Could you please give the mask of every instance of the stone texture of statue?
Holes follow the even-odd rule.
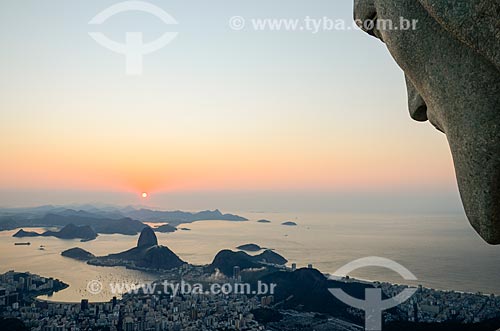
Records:
[[[428,121],[446,135],[452,152],[460,192],[466,213],[472,226],[490,244],[500,244],[500,0],[354,0],[354,16],[359,26],[368,33],[382,40],[387,46],[392,56],[405,73],[408,92],[409,111],[412,118],[418,121]],[[390,20],[398,24],[401,17],[418,21],[415,30],[366,28],[362,23],[368,20]]]

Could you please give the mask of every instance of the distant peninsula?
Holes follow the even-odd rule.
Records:
[[[119,216],[116,219],[105,216],[84,211],[78,211],[65,209],[61,211],[53,210],[44,215],[27,217],[22,214],[15,214],[11,216],[0,217],[0,231],[5,230],[11,230],[16,228],[39,227],[58,227],[63,228],[70,225],[82,228],[82,232],[84,227],[91,228],[93,232],[103,234],[112,234],[135,235],[141,231],[146,225],[139,221],[127,217]],[[24,231],[18,235],[23,235],[31,232],[31,236],[35,236],[33,232]],[[69,238],[63,238],[54,234],[53,236],[64,239],[71,239]]]
[[[59,231],[47,231],[41,234],[35,232],[25,231],[22,229],[12,236],[17,238],[30,237],[54,237],[62,239],[80,239],[83,241],[88,241],[93,240],[97,238],[97,233],[89,226],[77,226],[73,224],[68,224]]]
[[[140,209],[126,212],[127,216],[146,222],[154,223],[161,222],[168,222],[169,225],[174,226],[181,224],[192,223],[198,221],[218,220],[221,221],[231,221],[236,222],[249,221],[246,218],[231,214],[224,214],[217,209],[212,211],[208,210],[195,213],[179,211],[158,211],[147,209]]]

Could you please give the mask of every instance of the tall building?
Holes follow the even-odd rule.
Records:
[[[31,275],[29,275],[26,279],[26,284],[27,290],[31,290],[33,283],[33,279]]]
[[[234,266],[233,271],[233,276],[234,280],[239,281],[241,281],[241,268],[238,266]]]
[[[81,310],[84,311],[89,309],[89,303],[88,299],[82,299],[81,302]]]
[[[123,330],[126,331],[134,331],[134,319],[129,316],[128,316],[124,319],[123,324]]]

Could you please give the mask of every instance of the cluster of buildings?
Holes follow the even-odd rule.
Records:
[[[36,301],[30,304],[17,308],[8,308],[3,311],[3,317],[11,317],[21,319],[27,327],[35,331],[63,331],[96,330],[103,329],[111,321],[116,324],[118,321],[118,315],[112,316],[114,314],[113,303],[100,304],[96,305],[89,305],[87,300],[82,300],[82,304],[66,303],[57,303]]]
[[[419,285],[418,291],[409,300],[398,306],[398,311],[399,315],[392,318],[413,322],[434,323],[448,322],[471,323],[476,323],[491,319],[500,317],[500,298],[493,295],[487,296],[480,293],[475,294],[452,291],[443,291],[425,288]],[[392,298],[408,286],[397,285],[386,283],[379,284],[384,294]]]
[[[21,319],[32,331],[73,331],[94,330],[155,331],[165,330],[180,331],[230,330],[253,331],[261,331],[265,329],[255,320],[251,311],[261,306],[261,300],[257,297],[250,298],[241,294],[187,294],[175,295],[164,293],[149,295],[126,294],[120,301],[115,298],[111,301],[106,303],[91,303],[87,300],[82,300],[80,304],[70,303],[47,302],[31,299],[49,289],[55,290],[58,280],[33,275],[10,272],[0,276],[0,292],[2,299],[0,306],[0,317]],[[272,303],[272,299],[265,297],[264,304]]]
[[[157,296],[148,296],[140,297],[134,296],[126,297],[121,304],[120,312],[123,317],[123,331],[169,330],[199,331],[210,330],[243,330],[252,331],[265,330],[254,319],[251,311],[259,307],[259,301],[255,298],[249,298],[243,295],[220,295],[205,294],[201,295],[186,295],[164,298]],[[133,327],[139,326],[138,330]]]
[[[291,311],[281,311],[283,318],[282,320],[275,322],[268,323],[266,331],[302,331],[306,330],[323,331],[365,331],[364,327],[357,325],[335,318],[318,315],[317,313],[303,312]]]
[[[11,271],[7,272],[7,273],[0,275],[0,307],[19,307],[24,301],[29,299],[35,295],[49,294],[67,287],[67,285],[56,279],[43,277],[28,273],[22,273]]]
[[[259,331],[268,330],[286,330],[301,323],[314,326],[315,330],[328,330],[332,328],[349,331],[360,330],[359,326],[332,318],[319,318],[313,313],[286,311],[280,311],[284,318],[281,322],[271,323],[267,329],[256,321],[252,313],[255,309],[274,306],[274,299],[273,295],[249,296],[239,293],[224,294],[220,293],[185,293],[174,295],[170,293],[146,294],[125,294],[122,300],[115,299],[106,303],[91,303],[87,300],[83,300],[79,303],[61,303],[33,300],[34,297],[62,289],[67,285],[55,279],[47,278],[31,274],[11,271],[0,276],[0,317],[11,317],[21,319],[32,331],[84,331],[88,330],[131,331],[198,331],[221,330]],[[447,322],[474,323],[500,317],[500,297],[449,291],[442,291],[424,288],[420,286],[414,296],[397,307],[396,312],[385,313],[384,318],[387,322],[398,321],[433,323]],[[394,297],[408,286],[385,283],[375,283],[387,297]],[[180,272],[191,276],[206,277],[199,268],[182,268]],[[231,280],[235,283],[241,281],[241,269],[235,266]],[[359,315],[360,319],[364,319],[364,312],[353,308],[348,311],[353,315]]]
[[[27,306],[5,310],[4,316],[19,318],[33,331],[73,331],[96,330],[153,331],[169,330],[178,331],[240,330],[245,331],[261,331],[265,329],[253,319],[251,311],[259,306],[257,299],[249,299],[245,296],[204,295],[162,296],[153,295],[142,296],[130,295],[119,301],[115,299],[107,303],[90,303],[86,300],[82,300],[81,304],[67,303],[35,302]]]

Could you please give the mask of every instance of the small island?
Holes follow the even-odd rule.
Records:
[[[270,220],[262,219],[257,221],[259,223],[271,223],[271,221]]]
[[[91,253],[80,248],[76,247],[77,248],[72,248],[61,253],[62,256],[82,261],[87,261],[92,259],[96,257]]]
[[[254,252],[256,252],[262,250],[263,248],[256,244],[252,244],[254,243],[250,244],[241,245],[237,247],[236,248],[243,251]]]
[[[297,226],[297,223],[296,223],[292,221],[288,221],[284,222],[280,225],[287,226]]]
[[[172,233],[177,231],[177,228],[168,224],[167,224],[154,228],[155,233],[156,232],[165,233]]]

